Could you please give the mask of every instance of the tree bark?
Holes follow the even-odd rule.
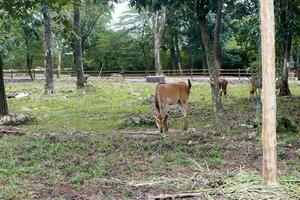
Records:
[[[30,55],[30,53],[27,53],[26,57],[27,71],[32,81],[33,79],[34,81],[34,78],[32,74],[32,69],[33,57],[34,56]]]
[[[208,69],[207,64],[205,52],[205,50],[202,44],[203,53],[202,64],[202,69]]]
[[[58,55],[58,67],[57,78],[60,78],[61,74],[61,69],[62,59],[62,55],[61,50],[59,50]]]
[[[161,62],[161,35],[159,33],[155,33],[154,36],[154,52],[155,64],[156,74],[159,75],[163,75],[163,72]]]
[[[178,36],[177,32],[175,31],[174,35],[174,39],[175,49],[177,59],[177,63],[180,75],[181,76],[183,76],[183,67],[182,62],[181,55],[179,47]]]
[[[222,103],[219,92],[219,86],[218,82],[219,76],[219,70],[221,63],[220,61],[221,57],[220,40],[221,26],[222,12],[223,4],[223,0],[219,0],[218,3],[218,10],[216,18],[216,26],[214,32],[214,40],[213,44],[209,35],[209,31],[208,27],[207,20],[204,15],[199,17],[199,22],[200,30],[206,58],[206,61],[208,69],[211,82],[213,84],[212,91],[213,107],[215,115],[216,121],[217,121],[218,116],[217,118],[218,111],[219,113],[222,108]]]
[[[161,61],[161,45],[162,35],[165,27],[166,21],[166,7],[163,6],[161,9],[156,11],[155,14],[154,18],[153,23],[151,21],[148,16],[145,16],[147,23],[152,32],[154,39],[154,60],[156,72],[157,75],[163,75],[163,73]]]
[[[32,81],[33,79],[34,81],[34,78],[32,74],[32,67],[33,59],[33,55],[30,54],[30,51],[28,39],[26,37],[25,42],[27,54],[26,52],[26,58],[27,70],[29,75]]]
[[[56,37],[57,43],[58,54],[58,58],[57,73],[57,78],[60,78],[61,74],[62,57],[62,47],[61,47],[62,45],[60,39],[61,38]]]
[[[280,12],[281,10],[280,17],[280,23],[282,36],[281,45],[281,62],[283,65],[283,75],[280,81],[279,88],[279,96],[290,96],[291,94],[289,87],[288,81],[288,77],[289,73],[288,64],[290,60],[291,45],[292,41],[292,35],[290,30],[289,32],[288,18],[287,14],[288,15],[287,11],[289,2],[290,1],[282,0],[280,2]]]
[[[139,41],[139,44],[141,48],[143,55],[143,61],[144,69],[149,70],[148,62],[147,57],[147,53],[145,48],[145,44],[141,41]]]
[[[77,88],[81,88],[84,87],[84,83],[86,82],[84,75],[83,65],[82,58],[82,54],[81,33],[80,14],[80,10],[79,8],[80,4],[80,0],[74,0],[74,6],[73,10],[74,14],[74,25],[76,33],[75,35],[74,42],[75,68],[76,69],[77,81],[76,86],[77,84]]]
[[[275,82],[275,30],[274,11],[274,7],[273,0],[265,0],[260,2],[260,16],[261,22],[260,26],[261,30],[262,68],[263,86],[262,90],[263,110],[263,125],[262,129],[263,153],[263,183],[269,185],[277,185],[277,158],[276,147],[277,143],[276,138],[276,105]]]
[[[49,8],[46,6],[43,7],[44,26],[45,46],[45,56],[44,54],[45,60],[45,75],[46,79],[44,91],[45,94],[53,94],[54,90],[53,72],[52,59],[51,45],[52,39],[52,33],[51,20]]]
[[[3,67],[3,62],[2,55],[0,55],[0,116],[8,115],[8,107],[6,97],[4,82]]]
[[[214,48],[214,66],[211,70],[213,81],[215,86],[219,85],[218,83],[219,75],[219,71],[221,67],[221,45],[220,41],[221,27],[222,14],[223,4],[224,4],[223,0],[218,0],[218,8],[216,18],[216,23],[214,33],[214,44],[213,42]],[[215,87],[215,89],[213,90],[215,105],[216,112],[217,112],[222,109],[222,104],[219,92],[219,87]]]
[[[175,53],[175,46],[173,36],[171,40],[170,53],[170,57],[172,66],[172,70],[174,74],[177,68],[177,61]]]

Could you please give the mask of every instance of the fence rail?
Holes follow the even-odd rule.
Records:
[[[118,70],[102,71],[90,70],[86,70],[84,73],[89,76],[108,77],[108,76],[119,75],[125,77],[145,77],[150,75],[154,75],[156,74],[154,70],[122,70],[124,71]],[[198,76],[208,76],[209,74],[208,69],[185,69],[180,72],[179,70],[163,70],[164,75],[169,76],[191,76],[189,77]],[[242,77],[249,77],[255,71],[251,71],[244,69],[219,69],[220,76],[228,76],[241,78]],[[4,71],[3,69],[4,77],[14,79],[12,78],[29,77],[29,74],[27,70],[17,70],[9,69]],[[45,72],[43,69],[32,69],[32,75],[35,80],[35,78],[44,77]],[[63,75],[68,75],[75,76],[75,71],[71,70],[62,70],[61,73]],[[58,74],[58,70],[56,68],[53,73]],[[295,77],[294,73],[290,73],[290,77]]]

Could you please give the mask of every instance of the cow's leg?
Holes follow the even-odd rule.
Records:
[[[168,117],[169,119],[169,105],[167,101],[165,100],[163,105],[162,106],[162,112],[164,116],[163,127],[163,132],[168,132],[169,128]]]
[[[225,83],[223,87],[223,90],[224,96],[227,96],[227,83]]]
[[[180,107],[182,111],[184,119],[184,130],[187,130],[188,128],[188,103],[186,101],[182,101],[182,99],[179,104]]]
[[[167,132],[169,131],[169,115],[167,112],[164,119],[164,131]]]

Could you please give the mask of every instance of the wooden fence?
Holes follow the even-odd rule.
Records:
[[[124,71],[116,70],[105,71],[101,71],[92,70],[85,70],[85,75],[91,76],[106,77],[116,75],[122,76],[126,78],[135,77],[145,77],[151,75],[155,75],[155,70],[122,70]],[[180,70],[163,70],[164,75],[169,76],[188,76],[193,77],[202,76],[207,77],[209,74],[208,69],[184,69],[180,75]],[[251,76],[252,72],[245,69],[220,69],[220,76],[226,77],[238,77],[238,78]],[[4,70],[4,77],[13,79],[16,78],[29,78],[28,70],[16,70],[10,69],[8,70]],[[44,70],[38,69],[33,69],[32,74],[34,78],[44,78]],[[68,69],[70,70],[65,70],[61,71],[61,75],[68,75],[75,76],[75,71]],[[58,70],[54,70],[54,74],[58,74]],[[290,77],[294,77],[294,73],[290,73]]]

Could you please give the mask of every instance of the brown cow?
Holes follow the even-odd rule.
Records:
[[[192,87],[191,81],[188,78],[188,84],[184,82],[170,83],[162,83],[158,84],[156,88],[155,99],[155,108],[156,112],[155,114],[156,124],[161,133],[165,131],[168,131],[169,126],[168,121],[168,117],[169,106],[172,105],[178,104],[182,111],[184,118],[184,129],[185,131],[188,127],[188,101],[191,87]]]
[[[228,81],[225,79],[219,79],[218,82],[219,84],[220,94],[222,97],[222,92],[226,97],[227,93],[227,87]],[[210,83],[212,84],[210,84],[212,88],[213,88],[215,84],[212,82]]]

